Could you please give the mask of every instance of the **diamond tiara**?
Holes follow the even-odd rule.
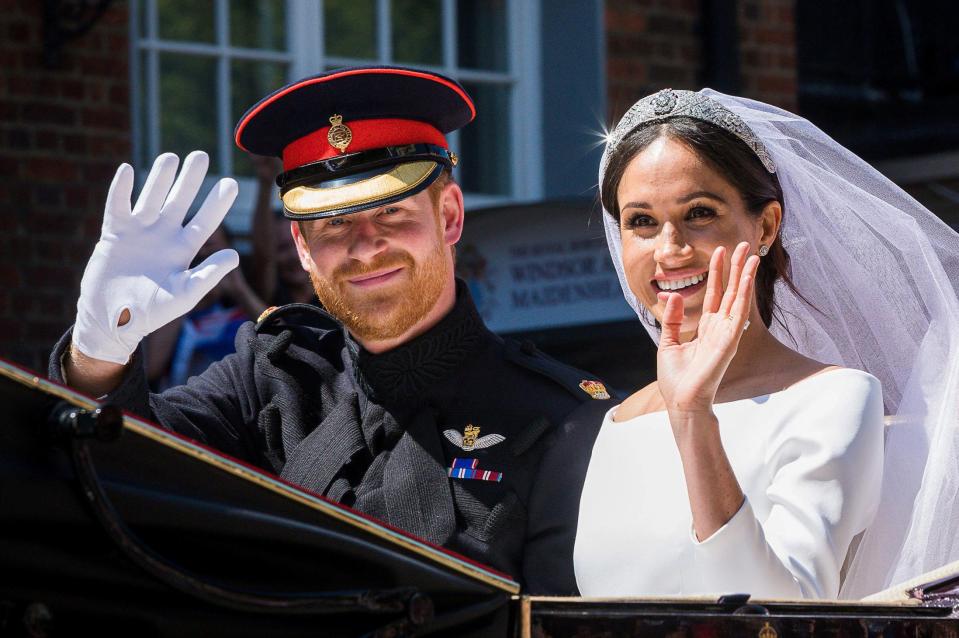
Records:
[[[737,136],[754,152],[769,173],[776,173],[775,163],[763,144],[740,117],[719,103],[700,93],[684,90],[665,89],[640,99],[626,112],[609,136],[603,162],[604,168],[610,152],[630,133],[639,125],[679,117],[689,117],[711,123]]]

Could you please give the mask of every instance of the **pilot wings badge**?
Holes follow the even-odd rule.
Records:
[[[497,444],[505,440],[505,437],[499,434],[491,434],[479,437],[481,427],[468,424],[462,434],[454,429],[448,429],[443,432],[445,438],[458,447],[465,451],[470,451],[474,449],[484,449]]]

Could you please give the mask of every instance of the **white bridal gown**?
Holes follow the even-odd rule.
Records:
[[[840,583],[840,570],[852,539],[869,524],[879,502],[883,453],[883,408],[880,384],[875,377],[854,369],[834,369],[804,380],[784,390],[767,395],[714,405],[723,444],[746,499],[739,511],[713,535],[699,543],[693,532],[681,461],[665,411],[650,413],[621,422],[611,420],[616,408],[609,410],[593,447],[582,495],[574,554],[576,581],[583,596],[636,596],[750,593],[755,597],[836,598]]]

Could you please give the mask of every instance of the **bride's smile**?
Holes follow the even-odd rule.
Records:
[[[707,278],[707,271],[703,270],[702,272],[691,274],[687,272],[673,272],[657,274],[651,283],[659,291],[669,291],[678,292],[686,296],[696,292],[701,289]]]

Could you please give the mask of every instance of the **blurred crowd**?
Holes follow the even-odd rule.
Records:
[[[150,335],[145,344],[147,375],[151,388],[155,391],[182,384],[234,350],[234,338],[240,326],[247,321],[256,321],[266,308],[292,303],[315,303],[315,295],[307,273],[302,268],[290,232],[290,221],[284,217],[279,202],[272,197],[273,182],[280,169],[279,162],[272,158],[252,156],[256,172],[257,191],[250,234],[251,253],[241,257],[241,267],[231,272],[186,315],[175,320]],[[225,226],[221,226],[202,247],[194,263],[199,263],[218,250],[231,247],[234,242]]]

